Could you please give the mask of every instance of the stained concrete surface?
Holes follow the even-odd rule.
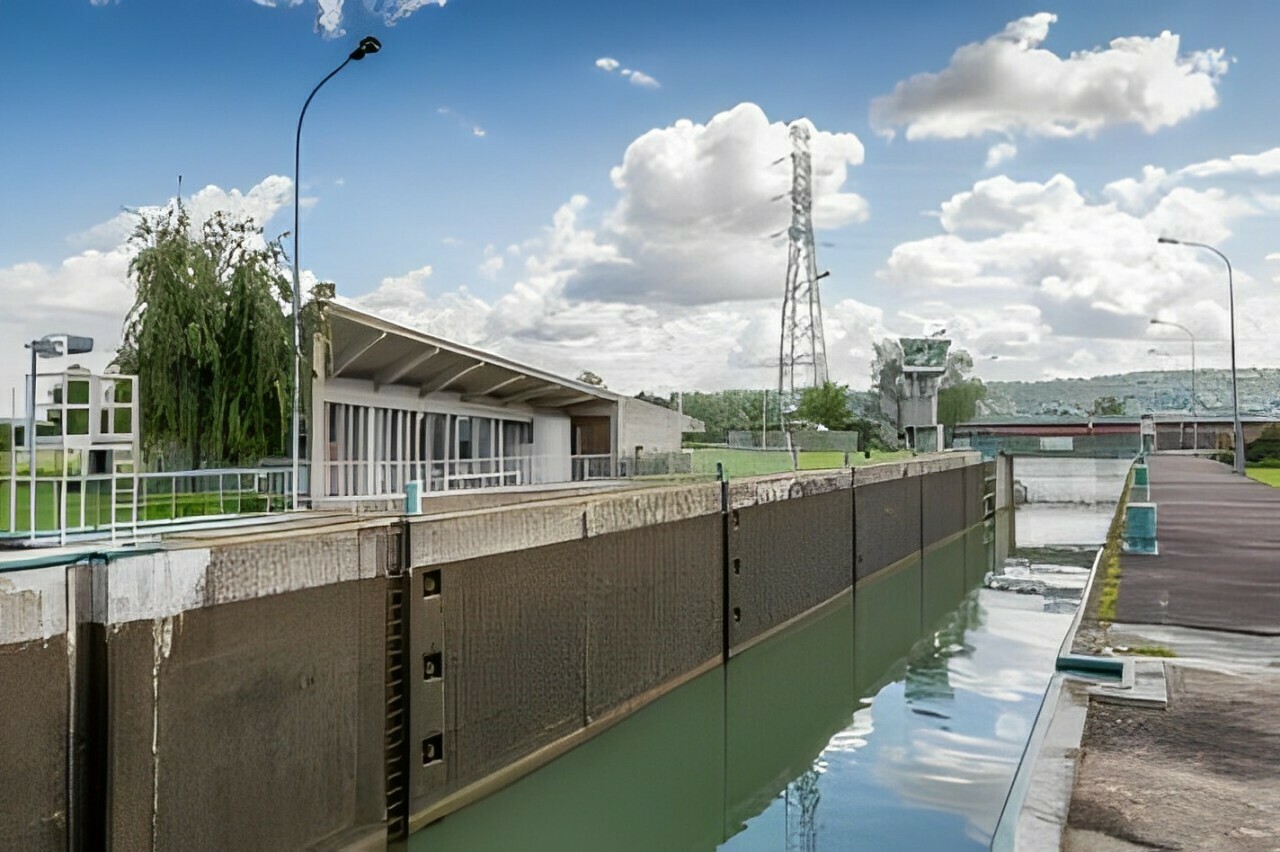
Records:
[[[66,636],[61,634],[48,640],[0,646],[0,849],[45,850],[66,848],[66,794],[67,696],[68,684]]]
[[[1152,500],[1157,504],[1159,556],[1127,554],[1122,558],[1123,575],[1117,606],[1117,621],[1176,625],[1275,635],[1280,633],[1280,490],[1233,474],[1228,466],[1206,459],[1156,455],[1149,457]]]

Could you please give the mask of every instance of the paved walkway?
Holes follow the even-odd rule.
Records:
[[[1178,456],[1149,456],[1151,498],[1157,505],[1158,556],[1127,554],[1122,558],[1123,573],[1117,606],[1117,621],[1135,624],[1164,624],[1280,636],[1280,490],[1234,474],[1227,466],[1210,460]]]

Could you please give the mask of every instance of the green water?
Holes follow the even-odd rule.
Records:
[[[991,550],[980,529],[923,559],[877,580],[821,614],[731,659],[729,663],[681,687],[528,777],[410,837],[413,850],[608,850],[971,849],[986,848],[1050,675],[1057,646],[1070,615],[1052,611],[1038,597],[972,588],[990,563]]]

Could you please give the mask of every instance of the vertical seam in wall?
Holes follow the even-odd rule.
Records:
[[[919,534],[919,565],[920,587],[919,605],[920,613],[919,618],[922,634],[928,630],[925,621],[926,578],[925,573],[925,498],[924,477],[918,477],[919,485],[919,522],[918,526]]]
[[[720,814],[721,832],[728,809],[729,741],[729,662],[731,611],[729,595],[731,554],[729,545],[730,511],[728,496],[728,483],[726,479],[720,481],[721,497],[721,563],[722,585],[721,613],[722,617],[722,661],[721,691],[722,707],[721,724],[722,768],[720,785],[722,796]]]

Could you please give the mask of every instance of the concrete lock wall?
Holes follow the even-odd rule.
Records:
[[[898,655],[984,571],[984,505],[994,484],[975,454],[948,454],[853,470],[593,493],[408,518],[310,518],[172,537],[158,553],[101,556],[75,565],[0,574],[0,848],[378,848],[515,780],[679,686],[820,612],[853,629],[855,646]],[[863,608],[857,590],[871,583],[881,603]]]
[[[67,600],[66,567],[59,566],[0,572],[0,849],[47,850],[67,848],[67,753],[69,721],[70,656],[66,624]]]
[[[857,582],[907,582],[912,616],[882,611],[864,618],[865,642],[888,645],[901,632],[906,652],[923,627],[959,602],[967,587],[967,554],[975,551],[979,578],[987,566],[982,528],[986,473],[975,454],[950,454],[848,471],[772,476],[718,484],[658,488],[411,519],[407,526],[410,658],[407,697],[409,707],[407,827],[411,832],[510,783],[654,699],[812,614],[844,606],[852,614]]]
[[[109,848],[338,848],[382,841],[384,831],[384,737],[385,579],[391,554],[388,530],[350,527],[337,531],[318,530],[273,539],[180,550],[119,561],[104,568],[94,615],[101,632],[106,697],[106,828]]]

